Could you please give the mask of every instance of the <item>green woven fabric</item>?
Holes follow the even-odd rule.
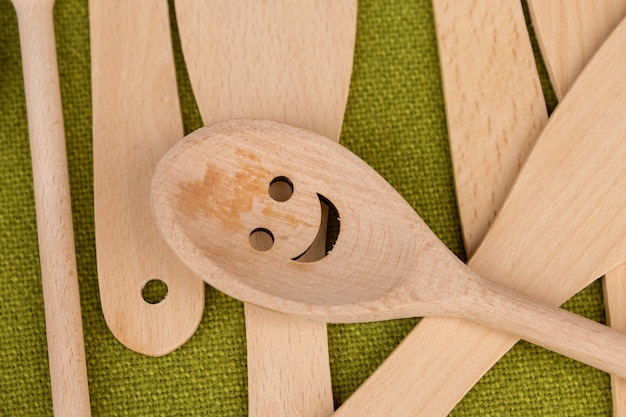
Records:
[[[240,303],[207,287],[205,315],[195,335],[180,349],[162,358],[149,358],[130,351],[117,342],[106,327],[99,302],[94,239],[89,36],[87,0],[58,0],[54,11],[64,107],[78,265],[93,416],[247,416],[246,362],[243,311]],[[341,142],[358,154],[388,179],[453,251],[463,257],[447,137],[433,17],[430,0],[360,1],[354,72]],[[52,414],[29,152],[16,17],[9,0],[0,0],[0,416],[43,416]],[[521,341],[487,374],[453,411],[453,416],[611,416],[611,403],[608,375]],[[330,351],[335,401],[338,406],[359,386],[413,327],[417,320],[398,320],[381,323],[329,326]],[[568,309],[602,322],[604,316],[600,286],[597,281],[565,305]],[[182,105],[186,132],[200,126],[200,120],[186,76],[179,45],[175,45]],[[541,72],[551,108],[554,104],[545,73]]]

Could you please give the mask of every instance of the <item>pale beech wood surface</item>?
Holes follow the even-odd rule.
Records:
[[[176,11],[183,52],[191,84],[204,124],[234,117],[268,118],[311,129],[338,141],[347,99],[352,67],[356,29],[357,0],[344,0],[331,2],[274,0],[266,2],[249,2],[176,0]],[[322,417],[332,414],[333,406],[326,325],[285,316],[246,303],[245,312],[247,345],[249,416],[285,416]]]
[[[91,415],[84,344],[71,208],[65,137],[53,21],[54,0],[13,0],[18,19],[32,167],[42,285],[44,304],[53,411],[56,416],[82,417]]]
[[[446,110],[446,115],[460,217],[467,256],[471,257],[487,231],[548,117],[521,4],[518,0],[499,1],[496,8],[493,3],[471,0],[433,0]]]
[[[625,302],[624,298],[626,294],[626,263],[623,263],[606,273],[603,283],[604,285],[604,297],[606,305],[607,318],[607,322],[614,328],[621,331],[626,331],[626,323]],[[626,416],[626,379],[611,375],[611,390],[613,402],[613,411],[615,417],[621,417]]]
[[[582,0],[568,1],[545,1],[529,0],[528,4],[536,34],[553,87],[558,98],[562,99],[586,64],[609,34],[626,14],[626,3],[622,0],[606,0],[591,2]],[[620,266],[606,273],[603,283],[607,314],[611,326],[621,331],[626,331],[626,296],[624,266]],[[614,417],[626,417],[626,380],[612,375],[611,380]]]
[[[171,352],[189,339],[199,324],[204,308],[204,284],[176,257],[163,240],[150,213],[149,186],[153,170],[161,156],[184,135],[178,100],[175,70],[171,44],[167,1],[106,0],[89,2],[92,79],[95,227],[98,277],[102,309],[106,322],[114,336],[128,348],[147,355],[158,356]],[[142,290],[145,284],[154,278],[167,283],[167,296],[160,303],[150,304],[143,299]]]
[[[367,164],[333,141],[309,131],[266,120],[237,119],[214,124],[193,132],[166,154],[156,169],[153,185],[153,203],[157,221],[169,244],[191,268],[210,284],[233,297],[271,309],[314,319],[335,322],[357,322],[437,315],[465,318],[510,333],[593,366],[622,376],[626,375],[626,335],[582,317],[538,302],[482,278],[463,263],[438,239],[406,201]],[[300,262],[293,259],[315,239],[322,216],[313,214],[320,195],[336,208],[342,220],[337,241],[328,256],[314,262]],[[268,186],[278,175],[290,179],[295,193],[286,201],[275,201],[268,192]],[[273,237],[273,244],[261,249],[249,241],[249,234],[260,227]]]
[[[585,0],[528,0],[528,5],[538,42],[553,88],[558,99],[562,100],[567,92],[587,63],[611,32],[619,23],[626,14],[626,3],[622,0],[598,0],[590,2]]]
[[[623,188],[623,141],[619,138],[625,128],[619,109],[623,108],[624,90],[622,79],[624,61],[620,57],[626,45],[626,26],[622,23],[590,64],[553,116],[538,141],[492,228],[468,265],[488,278],[514,287],[518,290],[558,305],[622,260],[626,252],[624,247],[623,226],[612,222],[619,219],[619,209],[625,205],[611,190]],[[337,416],[382,415],[411,416],[415,415],[446,416],[479,378],[515,343],[517,339],[471,323],[453,319],[425,318],[383,364],[336,412]],[[586,134],[595,137],[580,147]]]

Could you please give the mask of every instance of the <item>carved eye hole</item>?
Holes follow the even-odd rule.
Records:
[[[272,233],[268,229],[262,228],[256,228],[250,233],[249,238],[250,243],[253,248],[260,251],[267,251],[273,246],[274,242],[274,237]]]
[[[269,187],[269,191],[270,197],[279,202],[284,202],[290,199],[293,194],[294,190],[294,186],[290,179],[284,176],[280,176],[273,179],[270,183]]]

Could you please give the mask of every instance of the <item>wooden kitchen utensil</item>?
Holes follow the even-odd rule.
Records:
[[[626,87],[622,81],[625,62],[620,58],[626,42],[626,25],[622,22],[592,60],[552,116],[537,142],[490,231],[468,264],[481,275],[554,305],[560,304],[622,260],[626,252],[619,209],[624,204],[613,190],[621,188],[616,179],[625,174],[623,160],[623,137],[626,127],[621,113],[626,95]],[[391,415],[406,417],[416,415],[445,416],[485,372],[514,345],[517,339],[465,321],[451,319],[423,318],[411,333],[370,377],[336,412],[336,416]],[[553,168],[568,165],[567,171],[557,173]],[[455,375],[454,384],[449,383],[451,374]],[[539,192],[535,191],[537,186],[545,186]],[[575,231],[576,241],[570,238]]]
[[[445,99],[447,125],[456,186],[457,199],[466,253],[469,259],[486,233],[508,193],[523,162],[547,120],[547,113],[521,3],[517,0],[500,1],[494,4],[478,1],[433,0],[433,2]]]
[[[604,299],[606,305],[607,323],[616,330],[626,332],[626,263],[622,263],[605,274],[603,283]],[[622,417],[626,416],[626,379],[611,375],[611,389],[614,417]]]
[[[562,100],[567,92],[587,63],[611,32],[619,23],[626,14],[626,2],[619,0],[603,0],[592,2],[581,0],[555,0],[551,1],[533,0],[528,0],[529,9],[538,42],[553,88],[558,99]]]
[[[251,117],[272,119],[311,129],[338,141],[347,99],[352,67],[356,27],[357,0],[334,2],[273,0],[264,2],[203,1],[176,0],[176,11],[183,52],[191,84],[204,123],[208,124],[231,117]],[[246,303],[245,312],[247,344],[249,415],[265,417],[289,416],[326,417],[334,411],[331,387],[326,325],[281,315]],[[322,257],[325,251],[322,233],[313,248]]]
[[[149,185],[153,168],[169,147],[184,135],[179,107],[174,64],[171,46],[167,0],[146,0],[142,1],[113,0],[109,1],[89,1],[91,38],[95,221],[98,276],[102,308],[107,323],[114,336],[129,348],[146,355],[157,356],[167,354],[187,341],[199,324],[204,308],[204,284],[180,262],[163,241],[149,212]],[[163,283],[168,287],[165,299],[147,300],[142,296],[143,288],[155,282]]]
[[[46,330],[53,408],[54,415],[78,417],[91,415],[77,273],[63,118],[53,19],[54,0],[12,0],[17,13],[21,49],[33,175],[40,263],[45,313]]]
[[[558,99],[562,99],[589,60],[615,27],[626,15],[626,2],[619,0],[604,0],[591,3],[583,0],[573,1],[554,1],[550,2],[529,0],[528,4],[533,24],[550,78]],[[605,273],[603,284],[608,323],[617,330],[626,332],[626,265],[623,264]],[[613,412],[615,417],[626,417],[626,380],[611,375],[611,391],[613,402]]]
[[[288,314],[329,322],[359,322],[434,315],[465,318],[505,331],[606,371],[626,377],[626,335],[585,318],[542,304],[506,288],[483,279],[452,254],[394,189],[370,167],[347,150],[324,137],[305,130],[270,121],[240,119],[220,123],[198,130],[176,145],[163,158],[155,171],[152,199],[157,222],[169,244],[188,265],[210,284],[235,298]],[[321,219],[320,201],[335,207],[342,221],[337,241],[331,252],[320,260],[305,263],[298,258],[317,236]],[[285,201],[274,198],[271,185],[278,181],[288,183],[294,193]],[[258,233],[268,236],[269,245],[261,247],[251,238]]]

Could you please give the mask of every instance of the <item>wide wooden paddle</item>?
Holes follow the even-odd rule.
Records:
[[[53,410],[56,416],[78,417],[91,415],[76,260],[63,117],[56,51],[53,17],[54,0],[13,0],[18,20],[31,156],[39,251]]]
[[[183,136],[171,42],[167,0],[113,0],[109,1],[89,1],[92,81],[95,226],[98,276],[103,315],[113,335],[127,347],[143,354],[157,356],[169,353],[187,341],[199,324],[204,308],[204,284],[180,262],[163,241],[150,214],[149,185],[154,166],[168,148]],[[163,287],[157,299],[144,297],[143,290],[158,282]]]
[[[469,263],[471,267],[486,277],[553,304],[558,305],[622,260],[626,253],[625,242],[619,235],[623,218],[617,208],[625,205],[612,190],[620,188],[619,179],[625,175],[622,137],[626,132],[626,126],[620,113],[626,99],[626,87],[622,81],[625,61],[620,57],[626,45],[626,25],[622,22],[593,59],[553,115],[537,142],[496,221]],[[381,366],[335,413],[339,416],[381,415],[411,416],[416,415],[445,416],[482,375],[516,343],[517,339],[468,322],[454,319],[424,318]],[[450,383],[450,375],[455,375],[454,383]]]
[[[494,4],[478,1],[433,0],[433,4],[445,98],[446,115],[460,217],[466,253],[469,259],[477,248],[506,197],[523,162],[547,120],[547,113],[521,3],[516,0],[500,1]]]
[[[528,4],[533,24],[547,69],[558,100],[562,99],[589,60],[618,23],[626,16],[626,2],[619,0],[606,0],[591,2],[582,0],[570,1],[545,1],[529,0]],[[626,264],[622,264],[605,274],[603,285],[607,319],[611,326],[621,331],[626,331]],[[626,417],[626,380],[612,375],[611,380],[614,417]]]
[[[338,141],[343,119],[351,74],[356,28],[356,0],[333,2],[275,0],[264,2],[234,2],[226,0],[198,1],[176,0],[176,11],[183,52],[193,90],[204,124],[234,117],[268,118],[311,129]],[[247,345],[249,416],[328,416],[333,412],[326,325],[284,316],[247,304],[245,310]],[[323,252],[323,245],[318,245],[317,250]]]

